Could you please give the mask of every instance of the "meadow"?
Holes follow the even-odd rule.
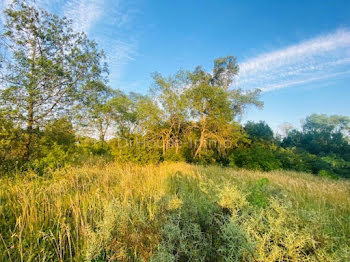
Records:
[[[0,178],[0,261],[225,261],[350,261],[350,181],[317,177],[309,174],[286,171],[259,172],[213,166],[199,166],[182,163],[164,163],[157,165],[117,164],[113,163],[61,169],[46,176],[39,176],[34,173]]]
[[[119,11],[110,13],[107,8],[93,7],[98,2],[113,2],[119,9],[119,1],[86,1],[77,8],[85,18],[61,16],[71,12],[58,12],[54,6],[72,9],[79,0],[57,2],[29,0],[12,0],[0,5],[0,216],[0,262],[45,261],[150,261],[155,262],[220,261],[350,261],[350,116],[343,115],[310,114],[298,126],[283,122],[278,133],[265,122],[243,121],[248,108],[264,109],[263,92],[310,82],[306,81],[287,81],[283,70],[273,71],[286,63],[291,70],[297,64],[289,51],[312,62],[312,67],[330,70],[328,76],[335,75],[329,63],[313,66],[317,49],[327,53],[335,61],[350,61],[345,57],[331,55],[330,40],[334,48],[344,48],[349,38],[346,30],[317,39],[320,48],[311,40],[284,50],[286,56],[277,51],[246,62],[244,53],[217,57],[210,68],[201,66],[186,68],[206,59],[191,55],[178,70],[168,75],[163,74],[182,61],[163,56],[169,66],[164,68],[153,51],[140,53],[144,62],[149,52],[152,63],[145,64],[145,69],[160,70],[151,72],[151,82],[134,80],[145,72],[136,63],[125,82],[114,75],[119,63],[123,64],[124,56],[114,50],[114,44],[101,45],[112,48],[117,57],[102,50],[98,43],[104,40],[78,24],[88,24],[104,13],[113,14],[111,21],[118,21]],[[317,96],[294,97],[308,108],[293,116],[298,106],[289,96],[278,102],[293,114],[285,113],[280,105],[267,117],[275,126],[287,116],[297,125],[296,116],[313,108],[324,112],[328,101],[330,111],[348,113],[348,104],[335,110],[334,106],[343,100],[324,99],[317,88]],[[251,69],[253,78],[266,83],[266,87],[238,79]],[[320,79],[307,70],[291,72],[294,77],[307,75],[312,81]],[[123,47],[121,51],[130,62],[139,54]],[[186,52],[181,54],[194,54],[197,41],[191,41]],[[119,38],[118,27],[107,26],[114,31],[103,35]],[[215,41],[219,43],[229,43],[231,47],[216,50],[228,52],[241,49],[232,48],[231,41]],[[156,23],[149,27],[146,22],[141,28],[156,32]],[[274,84],[280,73],[285,84]],[[223,28],[210,26],[220,34],[227,32]],[[203,56],[212,57],[215,53],[201,52]],[[257,50],[244,43],[246,50]],[[342,91],[333,93],[345,98]],[[259,80],[259,73],[263,71],[263,81]]]

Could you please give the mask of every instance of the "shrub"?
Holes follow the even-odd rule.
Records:
[[[248,196],[247,199],[252,205],[259,207],[265,207],[268,205],[269,197],[268,198],[269,195],[267,191],[267,187],[270,182],[269,181],[267,178],[262,178],[255,182],[249,189],[249,191],[250,191]]]
[[[321,170],[318,172],[318,176],[323,177],[335,179],[336,179],[340,178],[335,174],[327,170]]]
[[[311,172],[311,169],[307,161],[307,155],[306,153],[302,154],[298,153],[294,150],[289,148],[287,149],[279,148],[279,149],[275,151],[275,156],[280,162],[283,169],[288,170],[293,170],[303,172]]]
[[[118,162],[129,162],[142,164],[149,163],[157,163],[162,161],[161,150],[153,140],[146,138],[140,135],[131,135],[127,138],[115,139],[110,142],[112,150],[112,154]]]
[[[0,116],[0,174],[7,174],[16,170],[20,170],[23,164],[23,154],[25,145],[24,141],[25,137],[24,138],[24,133],[20,127],[16,127],[14,123]]]
[[[231,166],[236,166],[242,168],[254,170],[270,171],[271,170],[280,169],[282,165],[280,161],[276,157],[271,149],[258,146],[254,146],[251,148],[246,148],[248,149],[242,148],[236,149],[229,157]]]
[[[181,206],[171,211],[162,230],[162,241],[159,246],[157,253],[152,259],[152,261],[240,261],[249,257],[253,249],[253,245],[249,242],[246,234],[242,228],[230,219],[230,215],[243,209],[247,202],[243,194],[237,190],[234,186],[227,184],[219,188],[217,196],[207,194],[204,189],[199,186],[197,180],[192,178],[186,177],[179,173],[169,180],[170,193],[176,193],[181,200]]]
[[[28,167],[36,172],[41,175],[49,172],[56,169],[64,167],[71,164],[76,163],[77,157],[78,152],[77,152],[75,132],[73,129],[72,123],[66,118],[62,118],[50,122],[46,125],[45,129],[38,134],[36,141],[34,145],[35,149],[35,154],[33,154],[31,158],[29,163],[27,163]]]

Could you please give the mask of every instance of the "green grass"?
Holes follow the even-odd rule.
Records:
[[[117,165],[91,166],[61,170],[48,177],[39,177],[33,174],[1,179],[0,184],[0,261],[188,261],[350,261],[350,182],[341,180],[337,181],[300,173],[280,171],[265,173],[226,168],[194,166],[182,163],[166,163],[158,166]]]

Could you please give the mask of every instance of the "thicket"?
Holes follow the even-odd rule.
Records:
[[[247,106],[256,106],[260,108],[264,105],[259,99],[260,90],[244,91],[232,85],[239,71],[235,58],[231,56],[215,59],[212,71],[197,67],[191,71],[179,71],[173,75],[165,77],[158,73],[153,74],[153,84],[147,94],[127,93],[108,87],[108,71],[103,52],[99,50],[96,43],[88,39],[84,33],[75,33],[70,26],[70,21],[36,8],[25,1],[16,1],[4,11],[5,21],[0,43],[1,50],[0,65],[1,70],[0,109],[0,175],[33,170],[40,174],[71,165],[78,165],[88,161],[111,161],[143,163],[158,163],[164,161],[185,161],[193,163],[212,164],[267,171],[278,169],[297,170],[330,177],[350,177],[349,117],[342,116],[312,115],[306,118],[301,131],[289,130],[283,139],[275,135],[267,124],[248,122],[244,126],[237,121]]]

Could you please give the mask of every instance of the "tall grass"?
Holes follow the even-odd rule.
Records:
[[[34,174],[0,179],[0,261],[350,261],[350,183],[319,178],[306,174],[290,172],[276,172],[264,173],[216,167],[203,167],[180,163],[166,163],[159,165],[142,166],[113,164],[102,166],[89,166],[60,170],[48,177],[39,177]]]

